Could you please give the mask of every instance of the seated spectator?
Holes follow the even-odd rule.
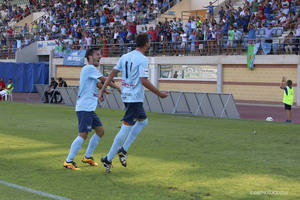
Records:
[[[4,78],[0,78],[0,91],[4,90],[5,88],[5,83],[3,79]],[[2,98],[0,95],[0,102]]]
[[[1,92],[0,90],[0,95],[2,98],[6,96],[6,95],[10,95],[12,92],[14,88],[14,85],[11,78],[10,78],[8,83],[6,89],[2,90]]]
[[[58,87],[67,87],[67,84],[65,80],[63,80],[60,76],[58,79]]]
[[[0,91],[4,90],[5,88],[5,83],[3,78],[0,78]]]
[[[49,103],[49,96],[50,94],[50,99],[53,95],[54,101],[55,102],[57,102],[56,95],[54,95],[55,90],[58,85],[58,84],[53,77],[51,77],[51,81],[49,87],[47,91],[46,90],[44,94],[45,98],[45,102],[43,103]]]

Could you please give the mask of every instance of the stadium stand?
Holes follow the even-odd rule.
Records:
[[[102,1],[86,0],[71,0],[57,1],[32,0],[28,1],[22,0],[10,2],[2,1],[0,26],[1,32],[0,38],[1,46],[1,58],[13,57],[16,50],[25,46],[34,41],[47,40],[58,40],[59,49],[84,49],[93,46],[102,47],[103,56],[118,56],[133,49],[135,36],[137,33],[148,32],[152,45],[149,51],[149,55],[205,55],[228,54],[238,54],[245,53],[248,43],[261,43],[262,49],[272,46],[269,52],[261,51],[258,53],[286,54],[285,47],[292,42],[293,48],[289,53],[298,53],[298,46],[300,34],[300,0],[294,0],[290,1],[286,0],[261,1],[255,0],[243,1],[239,0],[232,3],[228,0],[218,6],[214,6],[214,18],[204,19],[191,15],[187,20],[178,18],[157,21],[159,15],[165,12],[179,1],[173,0],[150,0],[144,1],[122,0],[106,0]],[[43,14],[38,18],[24,23],[25,17],[42,10]],[[12,23],[22,21],[21,27],[11,25]],[[292,31],[293,37],[289,37],[289,44],[284,44]]]

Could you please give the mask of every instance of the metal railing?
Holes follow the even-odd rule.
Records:
[[[15,59],[15,55],[17,50],[16,48],[10,48],[6,49],[1,49],[0,52],[0,59]]]
[[[269,46],[270,50],[269,54],[281,55],[282,54],[295,54],[299,52],[300,44],[300,39],[294,39],[293,43],[287,43],[284,39],[274,38],[271,42],[264,39],[248,40],[249,39],[239,40],[231,40],[226,39],[220,40],[206,40],[196,41],[195,45],[190,42],[152,42],[149,49],[147,53],[148,56],[197,56],[230,55],[243,55],[247,54],[248,44],[254,44],[259,43],[260,45],[259,51],[257,53],[258,55],[265,54],[263,47],[265,46]],[[135,43],[125,43],[123,44],[92,45],[90,46],[75,45],[71,46],[71,49],[75,50],[91,48],[100,48],[103,57],[118,57],[135,49]]]

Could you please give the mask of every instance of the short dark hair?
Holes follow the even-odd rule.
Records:
[[[89,56],[92,56],[94,52],[94,51],[98,51],[100,49],[95,48],[91,48],[87,50],[85,56],[89,62]]]
[[[292,86],[292,80],[287,80],[287,84],[288,86]]]
[[[140,34],[138,34],[136,38],[136,47],[140,48],[144,47],[149,40],[148,34],[144,33]]]

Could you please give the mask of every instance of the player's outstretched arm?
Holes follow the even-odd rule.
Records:
[[[142,77],[141,80],[142,85],[148,89],[155,94],[162,98],[165,98],[169,95],[168,92],[161,92],[146,78]]]
[[[111,81],[108,85],[111,87],[117,89],[120,93],[121,91],[121,90],[119,86],[112,82]],[[106,79],[103,75],[100,79],[102,83],[105,83]],[[102,84],[101,87],[98,88],[101,89],[103,87]]]
[[[100,101],[104,102],[102,101],[104,101],[104,96],[103,96],[105,92],[106,87],[110,84],[113,78],[117,75],[118,71],[118,70],[113,69],[108,78],[106,79],[104,84],[101,89],[99,93],[99,97]]]

